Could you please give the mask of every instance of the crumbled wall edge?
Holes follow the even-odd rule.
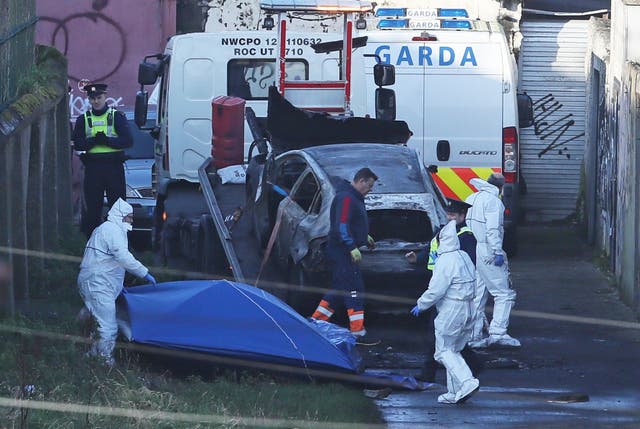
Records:
[[[67,93],[68,86],[67,81],[67,59],[53,47],[36,45],[36,66],[50,77],[44,85],[40,83],[37,88],[33,86],[30,91],[24,94],[0,112],[0,140],[4,140],[12,134],[29,125],[44,111],[50,110],[52,106],[58,103]]]

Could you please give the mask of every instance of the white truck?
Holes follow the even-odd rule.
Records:
[[[522,109],[519,117],[516,66],[499,23],[467,19],[463,9],[433,9],[379,8],[372,12],[357,13],[350,55],[342,56],[342,35],[322,33],[287,33],[279,47],[280,29],[187,34],[172,37],[163,54],[147,57],[141,67],[148,75],[139,82],[150,85],[159,77],[158,123],[153,135],[157,136],[154,178],[157,202],[154,218],[154,241],[167,257],[180,253],[203,269],[211,258],[203,255],[201,237],[211,219],[199,188],[199,169],[211,153],[211,99],[220,95],[243,97],[259,118],[266,116],[268,86],[280,83],[279,74],[289,81],[312,82],[344,80],[346,67],[350,69],[344,114],[405,120],[414,134],[407,144],[419,153],[445,195],[462,200],[475,189],[468,182],[473,177],[485,178],[493,171],[503,171],[507,180],[503,199],[506,207],[507,247],[513,249],[521,183],[518,146],[519,124],[531,125],[531,100],[521,96]],[[391,90],[396,94],[388,98],[375,96],[388,88],[375,88],[373,66],[376,61],[395,66],[396,78]],[[303,93],[288,90],[284,95],[297,105],[329,111],[335,101],[330,93],[311,100]],[[249,152],[254,136],[245,130],[245,157]],[[146,95],[142,91],[136,101],[141,111],[146,102]],[[280,68],[277,56],[288,58]],[[163,238],[172,237],[172,245],[163,244]]]

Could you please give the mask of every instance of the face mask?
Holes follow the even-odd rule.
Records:
[[[122,222],[121,220],[122,226],[125,232],[129,232],[132,231],[132,223],[127,222],[123,219],[127,216],[123,216]]]

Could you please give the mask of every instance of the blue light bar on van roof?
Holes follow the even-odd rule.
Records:
[[[442,9],[438,9],[438,16],[441,17],[449,17],[464,18],[468,18],[468,14],[466,9],[452,9],[440,8]]]
[[[381,19],[377,25],[379,29],[413,29],[415,30],[419,29],[423,30],[444,29],[454,29],[458,30],[463,29],[471,29],[472,25],[470,21],[462,20],[434,20],[412,19]]]
[[[468,18],[468,13],[466,9],[458,8],[443,8],[431,9],[409,8],[377,8],[375,11],[375,17],[411,17],[434,18]]]
[[[397,29],[401,28],[403,29],[408,27],[409,21],[408,19],[385,19],[378,22],[378,28],[383,29]]]
[[[471,29],[471,22],[467,21],[451,20],[443,20],[440,22],[441,28],[446,29]]]
[[[375,12],[375,16],[378,17],[401,17],[406,16],[406,8],[378,8]]]

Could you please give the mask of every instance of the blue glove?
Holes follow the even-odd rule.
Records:
[[[144,278],[146,280],[150,283],[154,285],[155,286],[157,286],[157,283],[155,278],[149,273],[147,273]]]
[[[494,265],[499,267],[503,265],[504,263],[504,257],[502,254],[498,254],[494,256],[494,262],[493,260]]]
[[[417,305],[413,307],[410,312],[413,316],[418,317],[420,310],[418,306]]]

